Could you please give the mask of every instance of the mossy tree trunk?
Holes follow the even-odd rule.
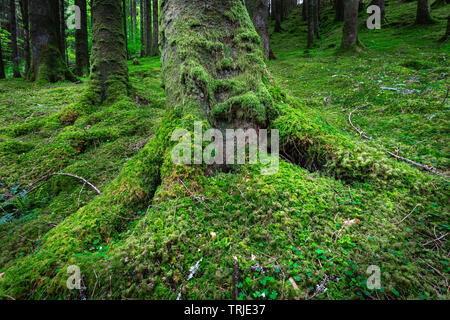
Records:
[[[65,9],[65,2],[64,0],[60,0],[59,3],[59,11],[60,9],[59,16],[59,43],[60,51],[64,61],[68,62],[66,55],[66,30]]]
[[[158,56],[159,54],[159,22],[158,11],[159,7],[158,0],[153,0],[153,33],[151,55],[154,56]]]
[[[418,0],[417,7],[416,24],[430,24],[434,23],[433,19],[431,17],[429,0]]]
[[[261,38],[264,55],[268,58],[270,57],[270,46],[269,23],[268,21],[269,17],[269,0],[246,0],[246,6],[251,19],[257,31]]]
[[[16,78],[20,78],[21,76],[19,68],[19,59],[17,41],[17,26],[16,5],[16,1],[14,0],[10,0],[10,37],[11,51],[11,55],[13,67],[13,77]]]
[[[124,42],[125,52],[126,57],[127,61],[129,59],[128,44],[128,38],[127,21],[127,17],[126,0],[123,0],[122,3],[122,17],[121,21],[123,21]]]
[[[307,47],[311,49],[314,43],[314,16],[313,1],[315,0],[305,0],[307,6],[308,22],[308,36]]]
[[[126,95],[128,91],[128,68],[126,60],[125,37],[123,23],[124,18],[122,9],[122,2],[118,0],[94,0],[92,10],[93,17],[92,40],[92,46],[91,87],[96,95],[98,102],[111,102],[122,95]]]
[[[25,65],[25,72],[27,75],[31,67],[31,61],[30,42],[30,38],[29,17],[29,0],[19,0],[20,5],[23,24],[24,34],[24,43]]]
[[[168,105],[179,106],[186,112],[206,119],[218,129],[229,128],[267,127],[274,113],[273,102],[265,84],[266,78],[264,59],[260,44],[260,38],[255,29],[243,2],[239,0],[163,0],[161,4],[162,24],[161,40],[162,48],[163,77]]]
[[[345,0],[344,17],[344,22],[342,43],[341,47],[345,50],[351,50],[356,48],[358,44],[358,14],[359,0]]]
[[[69,70],[63,58],[59,49],[59,32],[60,28],[59,13],[59,0],[29,0],[30,26],[30,30],[32,58],[32,67],[28,76],[29,80],[34,80],[40,82],[52,82],[68,80],[72,81],[77,80]]]
[[[77,29],[75,32],[76,62],[76,73],[81,76],[89,74],[89,53],[88,42],[87,19],[87,9],[86,0],[75,0],[75,5],[79,6],[81,13],[81,29]]]

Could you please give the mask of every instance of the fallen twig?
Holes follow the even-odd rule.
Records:
[[[180,287],[178,295],[176,300],[180,300],[181,298],[182,290],[184,287],[188,282],[195,274],[199,268],[201,261],[202,263],[203,258],[201,258],[195,265],[190,268],[188,277],[181,287]]]
[[[351,120],[351,117],[353,113],[359,109],[368,106],[367,105],[361,106],[360,106],[355,109],[349,113],[348,120],[351,126],[357,131],[359,135],[365,139],[370,140],[372,140],[372,137],[370,137],[364,134],[363,131],[359,130],[356,126],[354,126]]]
[[[102,194],[98,188],[84,178],[76,175],[65,173],[51,173],[42,177],[35,181],[30,184],[27,190],[27,193],[31,192],[35,188],[34,186],[38,183],[42,181],[46,181],[51,178],[51,177],[56,175],[72,177],[80,180],[84,182],[84,184],[87,184],[92,188],[100,195]]]
[[[192,197],[200,203],[211,212],[213,212],[201,199],[193,194],[187,187],[181,179],[178,180],[181,182],[181,183],[191,196]]]
[[[425,246],[433,242],[436,242],[447,236],[450,233],[446,233],[435,239],[433,239],[421,245],[424,246]]]
[[[387,151],[386,152],[386,153],[397,159],[407,162],[415,166],[421,167],[422,168],[427,171],[434,173],[438,175],[441,175],[447,178],[449,177],[445,174],[439,171],[435,168],[432,166],[424,165],[411,160],[397,155],[391,152]]]
[[[411,215],[416,208],[417,208],[418,204],[402,219],[402,220],[394,224],[399,224],[401,223]]]
[[[327,274],[325,274],[324,277],[323,281],[320,286],[317,287],[314,293],[311,297],[307,297],[306,300],[309,300],[315,297],[318,293],[322,292],[322,291],[324,288],[327,282],[328,278]]]

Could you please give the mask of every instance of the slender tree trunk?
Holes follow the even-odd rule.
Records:
[[[319,39],[319,15],[318,0],[313,0],[313,20],[314,30],[314,34],[317,39]]]
[[[311,49],[314,44],[314,16],[313,1],[315,0],[305,0],[307,3],[307,7],[308,7],[307,11],[308,15],[308,38],[307,47]]]
[[[30,26],[30,33],[32,56],[32,66],[29,78],[31,80],[35,80],[39,82],[53,82],[67,80],[77,80],[69,70],[63,58],[59,49],[59,32],[60,28],[59,13],[59,0],[29,0]]]
[[[31,61],[30,42],[30,38],[29,17],[29,1],[27,0],[19,0],[21,11],[22,19],[24,27],[24,40],[25,62],[25,73],[28,74],[30,70],[31,66]]]
[[[127,20],[127,9],[126,0],[123,0],[122,3],[122,17],[121,21],[123,21],[123,26],[124,38],[125,42],[124,45],[125,49],[126,59],[127,61],[129,59],[128,42]]]
[[[274,32],[281,32],[281,28],[282,12],[282,1],[284,0],[272,0],[274,4],[273,9],[274,9],[275,21],[275,25]]]
[[[75,32],[76,70],[77,75],[82,76],[89,74],[89,54],[88,41],[87,18],[87,7],[86,0],[75,0],[75,4],[80,8],[81,14],[81,29],[77,29]]]
[[[345,0],[344,19],[344,23],[342,43],[342,49],[346,50],[350,50],[355,48],[358,44],[358,8],[359,0]]]
[[[159,38],[159,27],[158,8],[159,10],[158,0],[153,0],[153,29],[152,50],[152,56],[158,56],[159,54],[159,42],[158,44]]]
[[[302,17],[303,21],[308,21],[308,10],[307,12],[308,8],[308,0],[303,0],[302,7]]]
[[[146,56],[151,56],[152,52],[152,10],[152,0],[146,0],[146,12],[145,10],[146,18]]]
[[[132,3],[132,35],[133,43],[136,37],[136,29],[137,31],[136,23],[137,7],[136,0],[133,0]]]
[[[59,21],[60,30],[59,34],[60,38],[59,41],[59,45],[62,57],[67,63],[68,61],[66,58],[66,32],[65,11],[65,2],[64,0],[60,0],[59,3],[59,11],[60,9],[59,15],[60,23]]]
[[[244,4],[241,0],[163,0],[161,4],[162,23],[161,28],[161,37],[163,70],[162,70],[168,106],[179,106],[185,110],[180,110],[180,114],[189,113],[207,119],[217,128],[247,128],[251,126],[262,128],[267,126],[274,111],[272,100],[264,83],[266,76],[263,57],[258,35],[248,14]],[[199,43],[209,43],[208,47],[200,46]]]
[[[0,39],[0,79],[4,79],[5,77],[4,64],[3,59],[2,48],[2,44]]]
[[[269,0],[247,0],[246,5],[248,12],[256,30],[261,38],[263,49],[264,54],[268,59],[270,56],[270,46],[269,23],[268,21],[269,17]]]
[[[13,66],[13,77],[16,78],[20,78],[21,76],[19,68],[19,60],[17,41],[17,24],[16,9],[16,5],[15,0],[10,0],[10,29],[11,37],[10,35],[11,49],[11,55]]]
[[[418,0],[417,9],[416,24],[430,24],[434,23],[433,19],[431,17],[429,0]]]
[[[444,42],[447,41],[450,36],[450,14],[447,19],[447,25],[446,32],[442,38],[441,37],[440,42]]]
[[[344,0],[335,0],[335,21],[340,22],[340,21],[344,21]]]
[[[92,41],[92,46],[91,87],[95,93],[97,102],[101,103],[106,101],[108,103],[112,102],[116,99],[128,93],[128,68],[126,60],[125,40],[126,38],[123,26],[123,22],[125,18],[123,9],[124,1],[112,0],[94,0],[92,11],[93,16]]]
[[[141,51],[140,56],[143,57],[145,56],[145,43],[146,39],[145,30],[145,0],[140,0],[140,33],[141,37],[140,41],[141,47]]]

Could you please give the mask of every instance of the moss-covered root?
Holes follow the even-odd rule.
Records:
[[[273,103],[265,85],[266,79],[263,55],[260,44],[260,39],[242,1],[238,0],[217,1],[183,0],[164,0],[162,4],[162,49],[163,78],[169,105],[181,105],[190,110],[186,112],[207,117],[212,124],[218,127],[246,127],[250,125],[262,127],[266,127],[273,116]]]

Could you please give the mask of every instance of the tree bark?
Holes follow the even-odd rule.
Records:
[[[16,5],[15,0],[10,0],[10,35],[11,51],[11,55],[13,66],[13,77],[16,78],[20,78],[21,76],[19,68],[19,63],[20,61],[18,53],[17,38],[17,26]]]
[[[385,19],[386,14],[385,9],[385,0],[374,0],[369,4],[372,5],[376,5],[380,7],[381,11],[381,21],[384,21]]]
[[[430,24],[434,23],[433,19],[431,17],[429,0],[418,0],[417,8],[416,23],[417,24]]]
[[[145,44],[146,40],[145,29],[145,0],[140,0],[140,14],[139,12],[140,18],[140,30],[141,40],[140,38],[141,49],[140,56],[143,57],[145,56]]]
[[[31,47],[32,55],[32,66],[29,78],[31,80],[35,80],[39,82],[53,82],[67,80],[77,80],[69,70],[63,58],[59,49],[59,32],[60,28],[59,13],[59,0],[29,0],[30,26]]]
[[[126,37],[123,26],[123,2],[116,0],[94,0],[92,9],[93,19],[92,38],[91,81],[90,85],[96,95],[97,102],[101,103],[105,102],[109,103],[120,97],[128,93],[128,68],[126,60],[126,56],[125,41]]]
[[[59,3],[59,11],[60,9],[59,16],[59,20],[60,18],[59,24],[60,28],[59,35],[59,45],[61,53],[63,60],[65,60],[67,64],[68,62],[66,55],[66,31],[65,10],[65,2],[64,0],[60,0]]]
[[[274,32],[281,32],[281,28],[282,12],[282,7],[283,9],[282,2],[284,0],[272,0],[273,4],[274,4],[273,7],[275,19],[275,25]]]
[[[158,56],[159,54],[159,42],[158,44],[159,38],[159,27],[158,8],[159,10],[158,0],[153,0],[153,28],[152,49],[152,56]]]
[[[308,24],[308,37],[307,48],[312,48],[314,44],[314,7],[313,9],[314,4],[314,0],[305,0],[307,4]]]
[[[351,50],[355,48],[358,44],[358,10],[359,0],[345,0],[344,19],[344,23],[342,43],[342,49],[347,50]]]
[[[128,43],[128,39],[127,20],[127,11],[126,0],[123,0],[122,3],[122,17],[121,21],[123,21],[123,25],[124,41],[125,52],[126,60],[130,59],[129,58]]]
[[[264,54],[266,58],[270,58],[270,46],[269,23],[269,0],[246,0],[246,5],[248,12],[256,30],[261,38],[262,45]]]
[[[335,0],[335,21],[338,22],[344,21],[344,0]]]
[[[146,56],[151,56],[152,52],[152,4],[152,0],[145,0],[146,2],[145,8],[146,22]]]
[[[446,31],[444,35],[440,40],[440,42],[444,42],[447,41],[450,36],[450,14],[447,19],[447,26]]]
[[[4,79],[5,77],[4,65],[3,61],[2,46],[1,41],[0,40],[0,79]]]
[[[264,82],[267,76],[258,34],[241,0],[164,0],[161,4],[162,23],[161,32],[163,78],[168,106],[179,106],[181,114],[188,113],[208,119],[216,128],[246,128],[250,126],[262,128],[267,127],[269,120],[274,114],[273,102]]]
[[[318,0],[314,0],[312,1],[313,5],[313,18],[314,34],[317,39],[319,39],[319,15]]]
[[[27,0],[19,0],[19,2],[21,10],[22,19],[24,27],[24,42],[25,64],[25,73],[28,74],[30,70],[31,66],[31,61],[30,40],[29,15],[29,1]]]
[[[76,75],[83,76],[89,74],[89,54],[88,41],[87,18],[87,7],[86,0],[75,0],[75,4],[80,8],[81,14],[81,29],[77,29],[75,32],[76,69]]]

